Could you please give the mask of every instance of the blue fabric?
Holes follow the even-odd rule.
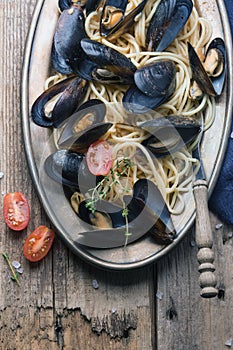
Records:
[[[219,218],[225,223],[233,225],[233,138],[230,137],[229,140],[228,145],[222,167],[215,187],[212,195],[209,201],[209,207],[211,211],[218,215]],[[230,21],[232,34],[233,34],[233,0],[225,0],[225,3],[228,15]],[[232,125],[232,133],[233,131],[233,123]]]

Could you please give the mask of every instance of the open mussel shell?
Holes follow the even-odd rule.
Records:
[[[142,12],[146,4],[147,0],[143,0],[140,4],[131,11],[128,15],[124,16],[122,12],[117,9],[113,7],[109,7],[107,0],[104,7],[102,13],[100,21],[100,32],[101,36],[106,37],[113,39],[129,31],[129,29],[133,26],[135,22],[135,18]],[[111,1],[114,2],[115,7],[116,5],[116,1]],[[123,2],[127,4],[127,0]]]
[[[225,44],[222,38],[216,38],[211,41],[211,42],[206,52],[205,57],[205,69],[210,76],[210,78],[214,87],[215,91],[218,96],[221,95],[223,88],[225,80],[226,70],[226,51]],[[208,60],[208,64],[207,66],[207,62]]]
[[[114,203],[109,202],[104,200],[99,200],[96,204],[96,209],[93,213],[88,207],[88,200],[84,200],[79,204],[78,213],[79,217],[84,221],[89,224],[94,226],[99,229],[107,229],[111,228],[113,236],[115,233],[115,229],[122,228],[126,229],[126,220],[123,213],[126,208],[127,210],[127,228],[129,232],[133,232],[140,229],[142,233],[141,232],[141,236],[148,234],[155,224],[155,217],[149,208],[145,206],[145,204],[141,198],[132,197],[128,195],[129,196],[124,196],[125,205],[124,208]]]
[[[103,8],[100,20],[100,32],[102,36],[107,36],[109,32],[113,31],[115,27],[119,25],[123,20],[124,19],[125,11],[127,6],[128,0],[106,0]]]
[[[33,104],[31,111],[31,116],[34,123],[40,126],[45,127],[60,127],[67,118],[72,115],[75,110],[82,101],[86,93],[87,89],[87,81],[84,80],[78,77],[70,77],[50,87],[41,94],[36,100]],[[51,112],[51,115],[46,115],[46,109],[45,111],[46,104],[57,96],[59,96]]]
[[[77,110],[68,120],[60,135],[58,143],[60,147],[64,147],[72,145],[77,139],[80,132],[93,125],[103,122],[106,112],[106,108],[105,103],[97,99],[92,99],[79,106]]]
[[[144,203],[146,208],[151,212],[154,218],[154,223],[150,230],[150,232],[155,240],[159,243],[164,244],[168,244],[172,242],[176,236],[176,232],[169,212],[166,204],[157,186],[151,181],[147,179],[140,179],[134,184],[133,191],[133,197],[140,199]]]
[[[88,86],[87,81],[78,77],[71,81],[71,82],[67,88],[65,89],[55,105],[52,112],[51,118],[53,121],[53,127],[58,128],[65,122],[65,120],[71,116],[79,105],[83,100],[87,91]]]
[[[47,117],[45,113],[45,107],[46,103],[67,88],[67,87],[74,78],[67,78],[67,79],[60,82],[54,85],[43,92],[35,101],[32,106],[31,111],[31,116],[34,123],[40,126],[45,127],[51,127],[53,126],[53,122],[51,118]]]
[[[100,43],[93,40],[87,39],[82,39],[81,42],[81,46],[86,55],[87,55],[88,59],[94,62],[93,71],[91,75],[93,80],[102,81],[104,80],[104,76],[108,77],[110,74],[109,80],[114,79],[114,75],[116,77],[115,81],[124,84],[129,84],[133,82],[133,78],[136,68],[134,64],[127,57],[116,50],[112,48]],[[84,59],[83,66],[85,62]],[[104,74],[104,69],[106,71]],[[101,69],[103,73],[102,75]]]
[[[138,125],[152,135],[143,141],[143,145],[149,149],[153,154],[157,156],[161,156],[169,154],[176,151],[181,148],[184,147],[196,139],[198,135],[201,130],[201,125],[199,120],[194,116],[171,115],[158,118],[141,123]]]
[[[186,23],[191,13],[193,8],[193,4],[192,0],[162,0],[159,4],[154,15],[151,19],[146,38],[146,42],[150,51],[164,51],[176,37]]]
[[[97,182],[99,181],[99,177],[96,177],[90,173],[85,158],[83,154],[76,153],[65,150],[58,150],[47,157],[44,164],[44,168],[47,175],[55,181],[65,186],[77,191],[84,193],[91,187],[95,187]]]
[[[215,53],[219,62],[216,69],[220,66],[221,68],[221,72],[215,76],[211,77],[207,72],[204,66],[206,61],[202,64],[195,50],[192,45],[188,41],[188,50],[190,65],[192,73],[192,78],[198,85],[202,92],[207,94],[211,96],[217,96],[221,94],[224,85],[226,68],[225,65],[225,46],[223,41],[220,37],[213,40],[208,48],[205,57],[205,61],[209,55],[211,51]],[[213,61],[214,67],[216,65]],[[213,70],[213,76],[215,73]]]
[[[176,233],[167,207],[157,186],[148,180],[143,179],[137,181],[134,185],[133,192],[133,196],[124,196],[125,208],[127,208],[128,230],[129,233],[128,242],[134,241],[147,234],[151,234],[157,243],[166,245],[171,243],[176,236]],[[78,214],[82,220],[89,224],[96,226],[101,231],[84,232],[82,237],[77,242],[88,246],[92,246],[100,248],[111,248],[124,245],[127,238],[121,235],[126,233],[126,221],[123,212],[123,208],[118,205],[101,200],[96,203],[96,212],[91,212],[88,208],[88,201],[81,202],[78,210]],[[102,242],[106,233],[106,242]],[[100,240],[99,245],[97,241],[93,242],[93,239]]]
[[[63,135],[61,133],[61,141],[59,138],[58,143],[58,144],[61,148],[61,144],[63,145],[62,146],[74,151],[78,152],[85,153],[90,145],[101,138],[112,126],[113,124],[109,122],[103,122],[101,123],[97,123],[85,128],[64,141]]]
[[[85,200],[80,203],[78,210],[78,214],[82,220],[101,229],[102,228],[114,228],[121,227],[126,225],[125,219],[122,214],[124,209],[119,205],[110,202],[105,200],[100,200],[95,203],[96,207],[95,213],[88,208],[88,200]],[[131,222],[138,214],[139,208],[132,208],[132,202],[131,204],[131,208],[128,208],[128,222]]]
[[[144,66],[136,70],[134,77],[134,81],[137,87],[146,95],[152,97],[156,97],[165,96],[169,94],[169,90],[171,85],[174,81],[176,74],[176,67],[174,62],[170,60],[159,60],[154,63]]]
[[[54,43],[54,47],[58,55],[65,59],[69,63],[79,59],[81,49],[80,44],[81,39],[87,37],[84,24],[85,20],[84,14],[82,8],[78,5],[74,4],[69,8],[64,10],[61,14],[58,20],[56,25],[53,43]]]

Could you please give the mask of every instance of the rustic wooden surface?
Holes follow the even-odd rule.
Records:
[[[214,237],[214,246],[218,296],[210,300],[203,299],[199,296],[197,250],[193,231],[188,234],[182,243],[158,263],[138,271],[121,273],[101,271],[87,265],[71,253],[58,238],[46,259],[36,264],[31,264],[22,257],[22,246],[27,234],[40,224],[49,224],[37,198],[27,167],[22,139],[20,115],[20,78],[25,40],[36,0],[0,0],[0,140],[0,169],[5,175],[0,181],[0,210],[2,214],[3,193],[11,191],[22,191],[29,200],[31,208],[31,220],[28,228],[21,233],[12,233],[6,226],[0,213],[0,252],[8,252],[10,259],[20,261],[24,270],[20,278],[21,284],[20,288],[10,278],[10,272],[2,256],[0,266],[0,349],[9,350],[47,350],[56,350],[60,349],[71,350],[122,350],[218,350],[231,348],[231,340],[233,336],[232,320],[233,300],[233,269],[232,228],[224,225],[218,229],[219,220],[212,215],[211,220]],[[93,280],[98,282],[98,289],[93,288]]]

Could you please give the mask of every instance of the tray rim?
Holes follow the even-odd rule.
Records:
[[[21,103],[21,124],[25,151],[30,174],[38,195],[39,199],[44,210],[52,225],[56,227],[56,231],[60,237],[64,242],[74,253],[85,261],[96,267],[113,270],[125,270],[141,268],[157,261],[171,251],[183,239],[186,234],[182,235],[171,244],[162,249],[156,254],[136,262],[122,263],[109,262],[85,253],[85,249],[81,252],[77,252],[77,246],[62,232],[62,228],[58,225],[54,223],[54,218],[45,198],[44,192],[40,185],[36,164],[33,155],[29,119],[29,77],[31,56],[36,29],[45,0],[38,0],[33,13],[31,23],[26,40],[21,77],[20,97]],[[215,0],[219,11],[222,24],[222,28],[227,48],[227,63],[228,67],[227,82],[227,90],[229,101],[226,113],[225,129],[222,136],[223,141],[218,151],[217,162],[209,182],[208,193],[208,197],[210,197],[218,178],[224,158],[225,153],[228,143],[228,138],[230,134],[233,108],[233,64],[232,59],[233,55],[232,42],[232,38],[229,21],[227,14],[225,5],[223,0]],[[193,225],[195,220],[195,212],[187,223],[185,232],[187,233]]]

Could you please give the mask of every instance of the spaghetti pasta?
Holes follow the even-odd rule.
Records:
[[[145,131],[137,127],[125,124],[130,124],[126,118],[128,117],[122,106],[122,99],[127,88],[125,85],[105,85],[91,81],[84,101],[96,98],[105,103],[107,107],[106,120],[114,123],[113,127],[102,137],[112,144],[114,158],[113,169],[117,166],[117,161],[124,158],[129,158],[132,162],[133,166],[128,169],[127,176],[122,177],[107,191],[107,183],[102,182],[101,191],[105,188],[107,195],[106,199],[110,201],[122,201],[123,196],[137,179],[144,177],[151,180],[158,186],[170,212],[175,215],[181,214],[185,206],[182,194],[188,191],[187,186],[191,183],[193,175],[193,167],[198,166],[198,162],[192,156],[192,149],[196,146],[195,142],[188,148],[184,148],[164,157],[159,158],[153,157],[149,151],[141,144],[148,137]],[[137,68],[164,59],[172,60],[176,66],[176,90],[169,100],[156,109],[152,117],[174,115],[195,116],[200,119],[201,114],[205,114],[205,129],[209,128],[214,120],[215,110],[215,102],[213,97],[203,95],[199,101],[190,99],[189,95],[191,76],[187,48],[187,42],[191,43],[201,56],[203,49],[210,40],[212,32],[210,23],[199,16],[194,4],[192,12],[186,24],[177,37],[164,52],[153,52],[145,50],[146,31],[159,3],[159,0],[149,0],[143,11],[138,17],[135,24],[129,33],[124,34],[112,40],[101,37],[99,30],[99,24],[101,12],[101,8],[89,14],[85,21],[85,29],[88,37],[113,48],[123,54],[133,62]],[[126,14],[138,5],[142,0],[134,0],[128,2]],[[50,77],[47,83],[53,83],[64,76]],[[141,121],[148,119],[150,115],[141,115]]]

